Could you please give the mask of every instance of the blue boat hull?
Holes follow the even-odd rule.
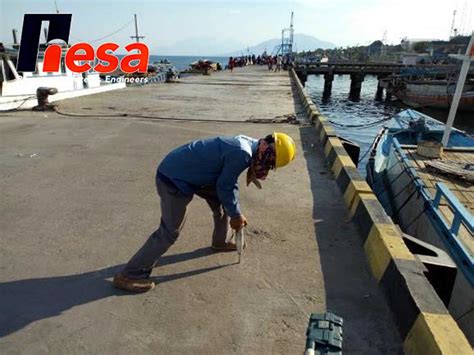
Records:
[[[410,145],[415,147],[419,134],[408,129],[408,123],[405,118],[420,117],[416,111],[409,110],[401,114],[402,117],[395,117],[391,126],[382,130],[376,140],[374,148],[366,168],[368,181],[389,216],[399,225],[403,232],[446,251],[451,257],[457,266],[458,270],[451,296],[447,306],[454,319],[456,319],[470,341],[474,344],[474,315],[472,311],[474,304],[474,271],[472,265],[472,255],[460,244],[454,245],[450,231],[442,221],[433,201],[435,197],[430,193],[405,155],[403,147]],[[474,139],[456,130],[452,135],[448,147],[463,147],[470,148],[474,147]],[[430,122],[431,129],[423,132],[423,139],[441,140],[443,124],[437,122]]]

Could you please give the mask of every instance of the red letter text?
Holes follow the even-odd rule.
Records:
[[[106,53],[110,50],[113,52],[119,48],[118,44],[112,43],[103,43],[97,50],[97,57],[100,61],[104,61],[108,63],[107,65],[100,63],[94,68],[97,72],[104,73],[109,73],[114,71],[117,69],[119,62],[118,58],[113,54]]]
[[[122,71],[128,73],[132,73],[137,72],[142,73],[146,73],[148,68],[149,53],[148,46],[143,43],[133,43],[126,46],[125,49],[129,52],[133,50],[139,50],[140,53],[127,55],[121,60],[120,66]],[[138,61],[138,65],[129,65],[133,61]]]
[[[78,61],[94,61],[94,50],[92,46],[86,43],[77,43],[71,47],[68,51],[66,55],[66,65],[70,70],[78,73],[82,73],[87,71],[91,69],[90,64],[86,63],[81,65],[77,65],[73,62]],[[78,54],[77,52],[81,50],[85,51],[85,54]]]

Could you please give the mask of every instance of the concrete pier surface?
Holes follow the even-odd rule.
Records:
[[[330,310],[344,318],[344,353],[364,354],[401,353],[401,341],[384,297],[370,273],[358,231],[350,220],[340,192],[325,165],[324,154],[310,125],[196,122],[160,120],[120,115],[124,113],[164,117],[242,121],[253,118],[270,119],[302,111],[294,101],[288,72],[270,73],[263,67],[247,67],[205,76],[182,78],[181,83],[143,86],[60,102],[59,111],[96,117],[75,117],[27,111],[0,114],[0,354],[87,353],[143,354],[150,353],[246,354],[261,353],[299,354],[304,351],[305,333],[310,313]],[[296,160],[290,165],[271,173],[262,190],[246,186],[241,176],[241,206],[248,220],[247,241],[241,264],[236,264],[237,253],[214,253],[210,250],[212,215],[204,201],[196,196],[189,206],[187,222],[180,238],[162,259],[153,274],[158,286],[150,293],[134,295],[114,289],[109,281],[159,224],[160,209],[154,183],[156,165],[171,149],[194,139],[211,136],[244,134],[259,138],[276,130],[288,133],[295,139],[298,150]]]

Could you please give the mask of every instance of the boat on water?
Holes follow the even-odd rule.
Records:
[[[426,268],[427,277],[455,320],[470,341],[474,344],[474,147],[474,137],[462,131],[452,128],[462,96],[470,64],[474,59],[474,32],[464,55],[457,58],[463,60],[446,125],[424,114],[411,109],[403,111],[393,117],[375,138],[367,165],[367,181],[388,214],[404,233],[407,245],[421,241],[426,244],[417,246],[418,254],[432,259],[428,263],[421,260]],[[436,258],[443,253],[447,262],[443,264],[442,258]],[[431,247],[438,248],[439,252]]]
[[[189,64],[190,68],[184,72],[189,73],[198,73],[209,74],[213,71],[217,71],[222,69],[220,63],[216,62],[206,59],[200,59],[200,60],[193,62]]]
[[[474,137],[453,128],[447,145],[440,149],[441,141],[445,128],[444,124],[428,116],[414,110],[405,110],[397,115],[380,131],[375,140],[367,166],[367,180],[389,216],[397,223],[403,232],[446,251],[455,263],[457,272],[452,284],[452,289],[443,300],[453,316],[472,341],[474,336],[474,216]]]
[[[134,86],[138,85],[162,83],[175,81],[179,76],[180,74],[177,68],[171,63],[167,59],[148,65],[147,72],[145,73],[126,73],[119,69],[118,69],[113,72],[100,75],[103,80],[110,82],[125,82],[129,86]]]
[[[61,61],[60,72],[56,73],[43,72],[43,57],[45,46],[41,45],[35,72],[30,73],[28,72],[21,73],[16,71],[16,66],[18,55],[18,49],[11,49],[0,46],[0,111],[31,108],[37,105],[37,101],[36,92],[38,88],[43,87],[53,88],[57,89],[57,93],[49,97],[49,101],[54,101],[113,90],[120,89],[125,87],[125,83],[108,83],[101,80],[98,73],[93,71],[82,73],[83,74],[72,72],[65,64],[63,55]]]
[[[448,109],[452,103],[456,84],[457,81],[424,79],[412,80],[408,80],[398,77],[393,80],[393,94],[407,105],[415,108],[426,107],[430,107]],[[474,80],[466,81],[459,104],[459,110],[466,111],[474,111]]]
[[[179,78],[180,74],[179,70],[170,62],[166,59],[164,59],[158,62],[154,62],[151,67],[155,68],[155,70],[156,76],[159,77],[159,81],[162,82],[163,80],[166,82],[172,82]]]

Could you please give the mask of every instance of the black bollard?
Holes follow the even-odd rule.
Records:
[[[49,95],[53,95],[57,93],[59,91],[55,88],[43,87],[39,87],[36,92],[37,99],[38,103],[38,105],[34,107],[33,108],[34,111],[54,111],[56,107],[56,105],[49,103],[48,98]]]

